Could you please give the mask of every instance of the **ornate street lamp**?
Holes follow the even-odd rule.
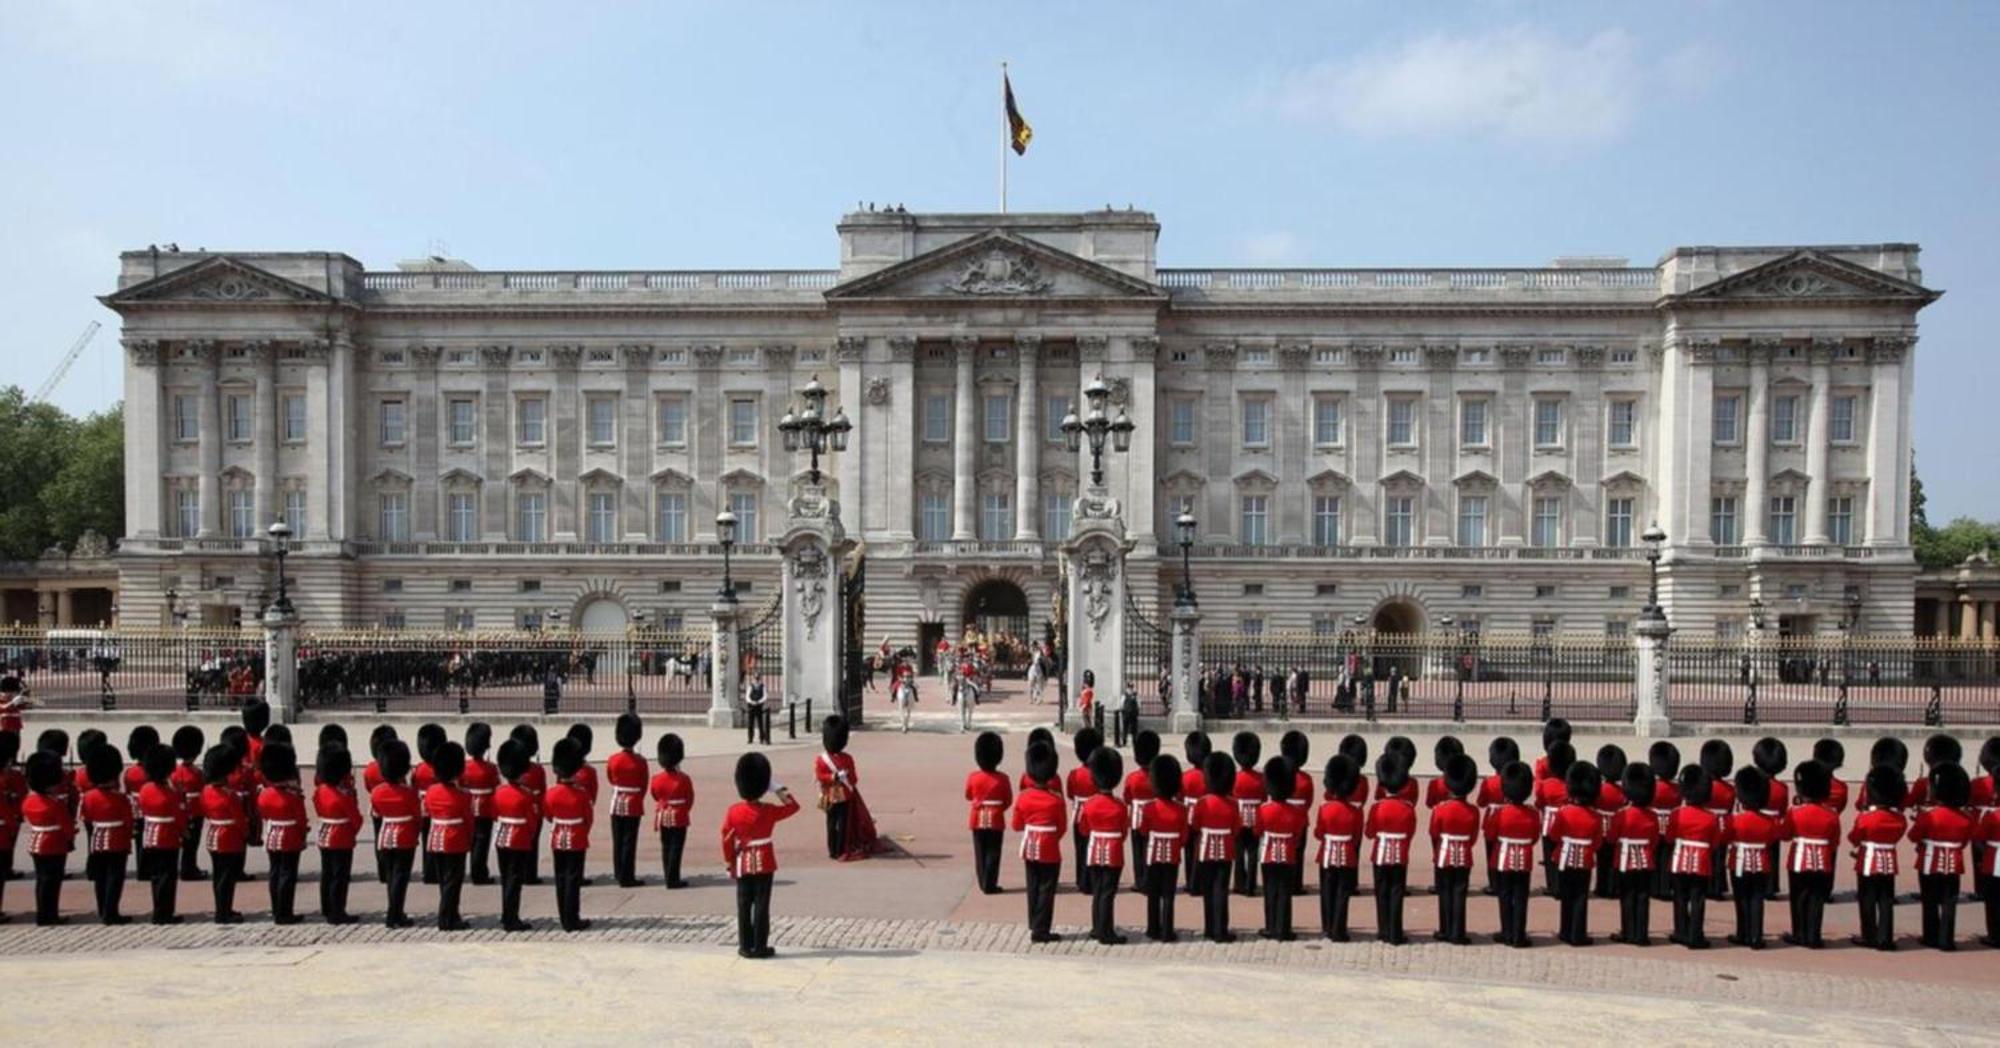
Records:
[[[552,608],[545,614],[545,621],[551,631],[561,632],[564,613],[558,608]]]
[[[1749,602],[1749,619],[1754,635],[1760,635],[1766,626],[1766,607],[1760,596],[1753,596]]]
[[[725,509],[717,517],[715,522],[718,540],[723,552],[723,577],[717,599],[724,603],[731,604],[738,603],[731,573],[731,550],[736,540],[737,518],[733,513]]]
[[[1182,577],[1176,596],[1176,607],[1194,608],[1198,604],[1192,584],[1190,557],[1198,521],[1189,513],[1183,512],[1176,518],[1175,527],[1182,558]]]
[[[1084,393],[1088,406],[1088,414],[1080,419],[1073,410],[1060,423],[1068,450],[1073,453],[1080,451],[1087,436],[1092,459],[1091,482],[1093,487],[1103,487],[1103,472],[1102,459],[1108,435],[1111,439],[1113,449],[1120,454],[1129,451],[1131,436],[1136,426],[1121,409],[1116,419],[1112,419],[1105,413],[1111,391],[1100,374],[1085,388]]]
[[[830,420],[823,414],[827,392],[815,375],[800,392],[804,402],[803,409],[795,413],[789,406],[778,424],[785,451],[792,452],[806,450],[810,452],[809,480],[816,487],[821,479],[819,460],[822,454],[846,450],[848,436],[852,425],[839,406]]]
[[[1642,619],[1663,622],[1666,618],[1659,602],[1658,571],[1663,545],[1667,537],[1666,532],[1656,523],[1652,523],[1640,537],[1646,546],[1646,557],[1649,573],[1648,600],[1640,615]]]
[[[292,531],[285,521],[279,520],[269,525],[268,532],[277,566],[277,596],[270,608],[282,615],[290,615],[293,609],[288,596],[288,583],[285,567],[285,560],[288,555]]]

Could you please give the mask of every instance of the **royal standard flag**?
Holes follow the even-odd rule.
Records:
[[[1009,143],[1017,155],[1024,154],[1033,136],[1033,128],[1021,115],[1017,107],[1010,80],[1003,75],[1003,84],[1006,114],[1008,123]]]

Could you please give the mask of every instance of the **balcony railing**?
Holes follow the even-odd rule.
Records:
[[[485,271],[373,272],[362,274],[362,290],[375,293],[480,292],[546,293],[747,292],[822,291],[837,284],[838,270],[695,270],[687,271]]]
[[[1158,282],[1169,290],[1198,292],[1471,292],[1532,292],[1536,293],[1645,292],[1644,298],[1658,291],[1658,272],[1649,268],[1563,268],[1553,269],[1158,269]]]
[[[557,556],[590,557],[643,556],[654,557],[721,557],[722,545],[714,543],[624,543],[434,542],[384,542],[362,541],[352,544],[356,554],[374,556]],[[777,547],[767,544],[739,544],[732,547],[732,555],[754,557],[774,554]]]
[[[920,541],[903,544],[900,551],[905,556],[1013,556],[1040,557],[1061,544],[1037,541],[987,540],[958,540],[954,541]]]

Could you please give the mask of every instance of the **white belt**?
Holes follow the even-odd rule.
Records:
[[[644,787],[636,786],[624,786],[615,784],[611,787],[615,793],[638,793],[643,792]]]
[[[1921,842],[1922,854],[1920,858],[1921,865],[1928,867],[1931,863],[1932,856],[1940,852],[1956,852],[1965,847],[1965,843],[1959,843],[1928,840]]]
[[[1286,801],[1287,804],[1297,807],[1307,807],[1309,803],[1309,798],[1291,798]]]
[[[142,817],[147,823],[168,824],[178,821],[172,816],[163,816],[146,815]]]
[[[61,827],[56,825],[47,825],[27,824],[27,828],[32,832],[39,833],[53,833],[60,832]]]
[[[745,849],[771,845],[773,838],[762,838],[747,841],[742,843],[739,847]]]
[[[491,795],[496,792],[494,788],[485,788],[481,789],[469,788],[465,788],[463,791],[472,796],[486,796]]]
[[[1204,827],[1199,831],[1205,836],[1221,836],[1226,838],[1234,833],[1234,830],[1227,828],[1216,828]]]
[[[983,807],[1005,807],[1008,802],[1001,800],[982,800],[977,803]]]
[[[431,819],[432,826],[441,826],[458,825],[462,824],[464,820],[459,818],[441,818],[435,817]]]
[[[235,826],[240,824],[240,820],[224,820],[212,818],[207,820],[211,827],[226,827]],[[39,829],[31,826],[30,829]]]
[[[265,825],[267,828],[278,827],[285,827],[298,825],[301,820],[289,820],[265,819]]]
[[[380,816],[379,819],[382,823],[389,824],[399,824],[414,821],[415,816]]]
[[[1407,840],[1411,834],[1403,833],[1380,833],[1376,835],[1377,840],[1398,841]]]
[[[1049,824],[1027,824],[1023,830],[1024,834],[1051,833],[1057,832],[1057,827]]]
[[[677,807],[691,805],[691,799],[685,798],[674,798],[663,802],[667,805]]]
[[[1093,839],[1101,839],[1122,840],[1125,836],[1125,832],[1113,831],[1090,831],[1090,837]]]
[[[530,821],[524,817],[507,817],[503,816],[497,818],[497,822],[503,825],[525,825]]]
[[[564,826],[578,826],[584,824],[586,820],[579,818],[568,819],[560,818],[550,818],[551,825]]]
[[[1161,840],[1170,841],[1175,841],[1179,838],[1177,834],[1169,833],[1150,832],[1147,835],[1149,846],[1157,845]]]

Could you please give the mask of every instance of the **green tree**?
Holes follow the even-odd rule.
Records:
[[[122,411],[115,409],[79,420],[50,404],[31,404],[19,387],[0,388],[0,559],[33,559],[52,545],[70,546],[84,530],[94,530],[112,539],[123,534],[123,500]]]
[[[44,520],[55,540],[68,545],[87,530],[114,539],[124,534],[124,489],[122,406],[107,411],[93,414],[77,422],[67,458],[42,488],[40,495]]]
[[[1969,517],[1959,517],[1940,528],[1925,527],[1922,533],[1913,533],[1914,552],[1921,566],[1928,570],[1954,567],[1976,553],[1991,552],[2000,547],[2000,523],[1982,522]]]

